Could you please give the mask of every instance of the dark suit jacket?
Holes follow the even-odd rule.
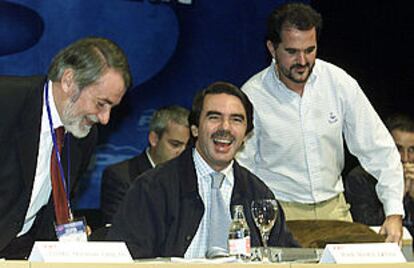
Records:
[[[144,150],[141,154],[133,158],[109,166],[103,171],[101,190],[101,209],[103,216],[104,223],[112,223],[112,218],[130,186],[137,176],[141,175],[144,172],[152,168],[152,166]]]
[[[378,181],[360,166],[357,166],[348,173],[344,180],[345,196],[347,201],[350,205],[350,210],[354,221],[370,225],[376,225],[381,226],[385,219],[382,202],[378,199],[375,187]]]
[[[349,172],[344,181],[345,191],[345,195],[347,202],[351,205],[350,210],[354,221],[370,225],[382,225],[385,219],[385,215],[383,209],[383,205],[377,196],[376,189],[377,180],[360,166],[357,166]],[[409,231],[414,236],[414,200],[407,194],[406,194],[403,201],[404,203],[405,217],[403,220],[403,224]]]
[[[132,185],[114,218],[113,224],[107,236],[107,240],[121,240],[126,241],[128,247],[134,258],[143,258],[183,256],[195,235],[204,212],[204,205],[199,194],[196,173],[192,156],[192,149],[188,148],[180,156],[142,174]],[[257,246],[261,245],[259,232],[253,221],[250,211],[250,205],[252,200],[264,198],[275,198],[269,188],[259,179],[235,161],[233,166],[235,180],[231,200],[231,206],[238,204],[243,205],[245,216],[251,232],[251,246]],[[278,219],[270,235],[269,246],[293,247],[298,245],[288,230],[285,221],[285,217],[280,205]]]
[[[43,100],[43,87],[46,80],[45,76],[23,77],[8,77],[0,76],[0,112],[1,116],[0,125],[0,228],[0,251],[6,247],[22,228],[32,192],[39,146],[41,119]],[[72,136],[70,144],[71,162],[71,176],[70,186],[73,193],[77,180],[82,171],[86,170],[87,165],[97,140],[97,130],[95,126],[85,139],[77,139]],[[31,232],[36,240],[47,240],[56,239],[53,225],[54,215],[53,202],[51,197],[48,203],[37,215],[36,220]],[[63,163],[67,175],[66,146],[63,148]]]

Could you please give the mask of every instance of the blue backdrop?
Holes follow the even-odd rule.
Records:
[[[75,40],[90,35],[107,37],[118,43],[125,51],[129,59],[134,79],[134,86],[126,95],[120,106],[113,111],[110,125],[100,128],[100,141],[95,155],[81,186],[80,196],[76,202],[76,208],[98,208],[100,204],[100,186],[102,170],[108,165],[136,155],[146,147],[148,123],[154,110],[164,105],[179,104],[189,108],[194,94],[198,90],[216,80],[226,80],[240,86],[250,76],[268,64],[264,40],[266,19],[270,11],[283,1],[271,0],[205,0],[167,1],[87,0],[45,0],[41,1],[21,0],[0,1],[0,74],[25,75],[46,73],[50,61],[59,50]]]
[[[189,108],[195,92],[216,80],[226,80],[239,86],[253,74],[267,66],[269,61],[265,46],[265,29],[266,19],[271,10],[284,1],[280,0],[69,0],[14,0],[0,1],[0,74],[27,75],[46,73],[51,58],[63,47],[79,38],[92,35],[110,38],[119,44],[126,52],[132,69],[134,85],[117,108],[113,111],[109,125],[101,128],[99,144],[87,174],[83,178],[79,197],[75,204],[77,208],[99,208],[101,173],[106,166],[133,156],[142,151],[147,145],[148,122],[154,110],[164,105],[179,104]],[[412,106],[414,77],[412,73],[412,37],[414,33],[411,8],[397,1],[384,1],[314,0],[309,2],[323,14],[324,27],[318,49],[319,56],[340,66],[356,78],[380,115],[384,117],[396,111],[402,111],[414,116]],[[356,162],[348,161],[350,167]]]

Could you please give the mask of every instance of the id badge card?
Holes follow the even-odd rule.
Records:
[[[59,241],[72,242],[87,242],[87,228],[86,219],[83,217],[79,218],[76,218],[67,223],[58,225],[55,224],[55,229],[56,235]]]

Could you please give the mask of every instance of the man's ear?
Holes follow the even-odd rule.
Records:
[[[70,68],[68,68],[64,70],[64,71],[60,81],[62,89],[67,95],[71,96],[76,89],[75,85],[74,76],[74,70]]]
[[[198,127],[194,125],[191,125],[191,132],[193,137],[198,137]]]
[[[149,143],[151,147],[155,147],[158,144],[159,140],[158,134],[153,131],[150,131],[148,135],[148,137]]]
[[[272,58],[276,58],[276,49],[273,44],[270,40],[267,40],[266,45],[268,50],[272,57]]]

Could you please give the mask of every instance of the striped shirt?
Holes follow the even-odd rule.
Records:
[[[344,166],[344,137],[351,153],[357,156],[362,166],[378,179],[377,190],[378,195],[383,204],[386,215],[396,214],[403,215],[403,173],[398,152],[391,136],[356,81],[343,70],[327,62],[317,59],[313,70],[305,86],[302,97],[288,88],[278,78],[274,62],[267,68],[252,77],[242,88],[254,105],[254,120],[255,128],[252,136],[245,145],[244,150],[237,155],[237,160],[266,182],[278,199],[289,202],[315,203],[327,200],[343,192],[341,173]]]
[[[209,220],[211,201],[210,195],[211,191],[211,174],[216,172],[208,165],[198,152],[197,149],[193,149],[193,159],[196,171],[199,194],[204,204],[204,214],[196,233],[190,245],[185,253],[184,258],[204,258],[207,248],[210,218]],[[226,168],[220,171],[226,176],[220,189],[222,195],[225,203],[229,208],[227,217],[231,218],[230,213],[230,206],[231,196],[234,184],[233,161]]]

